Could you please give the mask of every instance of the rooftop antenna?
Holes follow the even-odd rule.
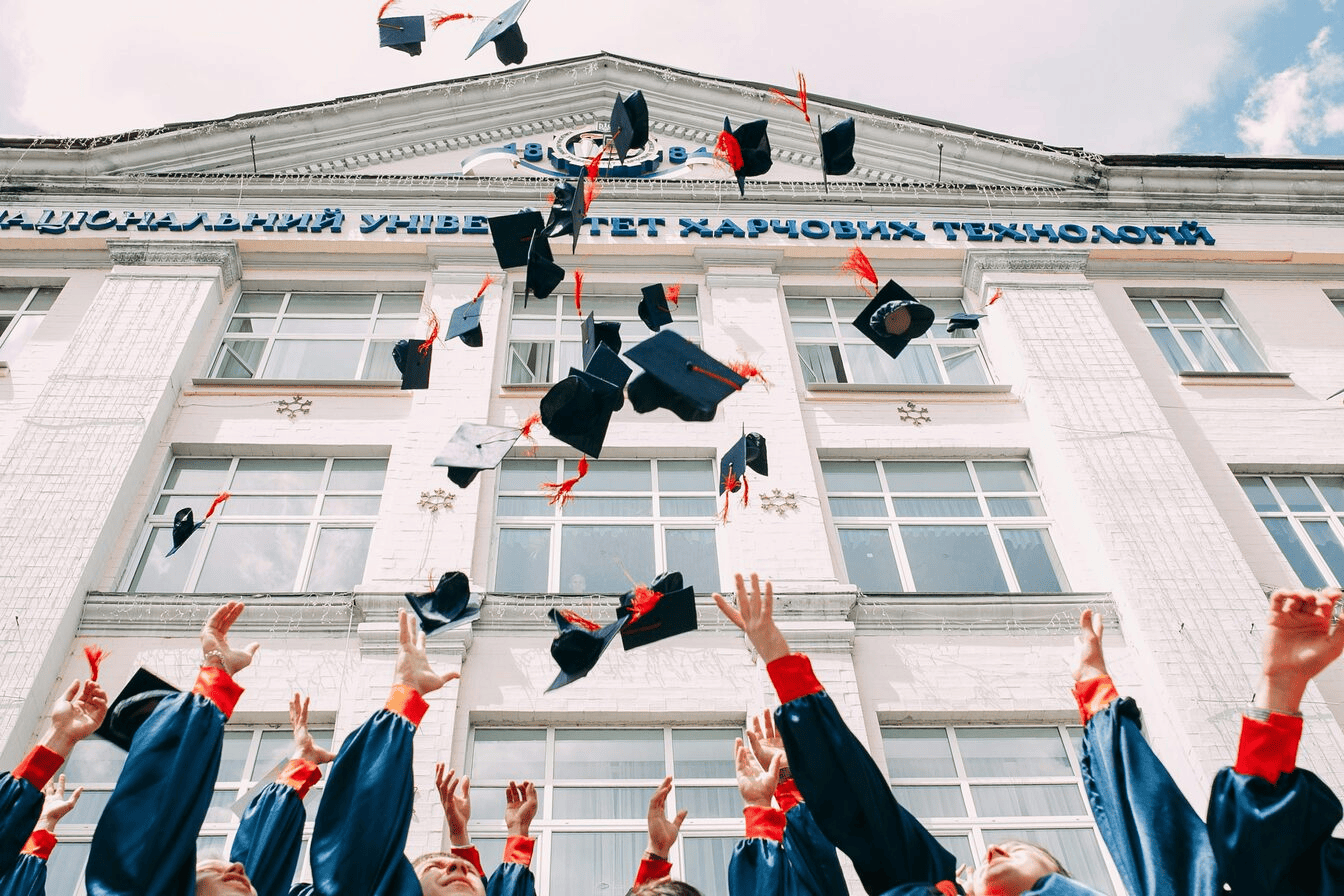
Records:
[[[255,146],[256,139],[254,134],[250,136],[251,152],[254,174],[258,174]]]
[[[941,176],[943,160],[943,156],[944,142],[938,142],[937,145],[939,152],[937,183],[941,183]]]

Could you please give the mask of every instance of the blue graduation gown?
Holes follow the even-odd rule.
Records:
[[[844,877],[833,846],[820,831],[804,802],[800,802],[787,812],[782,842],[760,837],[748,837],[740,841],[731,857],[728,874],[730,896],[832,896],[846,893]]]
[[[241,863],[259,896],[285,896],[290,892],[302,847],[303,828],[306,820],[306,812],[298,792],[288,784],[273,782],[264,787],[249,805],[242,818],[230,852],[230,861]]]
[[[18,863],[22,849],[39,818],[44,799],[42,792],[24,779],[15,777],[9,773],[4,773],[0,778],[0,875],[7,874]]]
[[[0,879],[0,896],[44,896],[47,877],[47,859],[25,853],[20,855],[14,867]]]

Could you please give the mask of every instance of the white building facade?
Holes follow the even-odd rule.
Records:
[[[447,570],[464,570],[484,603],[479,621],[429,639],[436,668],[460,668],[463,678],[436,695],[417,740],[417,814],[408,853],[438,848],[446,833],[431,779],[436,760],[473,774],[475,838],[487,856],[503,847],[502,786],[527,777],[543,792],[536,869],[542,895],[628,887],[642,849],[646,799],[665,774],[676,776],[672,805],[691,810],[673,859],[679,875],[716,894],[742,825],[729,751],[747,718],[773,706],[763,667],[708,597],[741,570],[773,578],[784,625],[908,805],[965,861],[1009,835],[1043,842],[1094,887],[1119,892],[1082,798],[1069,664],[1080,609],[1105,611],[1110,662],[1121,691],[1139,699],[1150,739],[1201,813],[1216,769],[1231,762],[1256,673],[1267,587],[1339,583],[1344,575],[1344,428],[1337,356],[1344,339],[1344,165],[1338,161],[1097,156],[812,97],[822,122],[856,117],[858,168],[822,185],[815,133],[760,85],[725,81],[605,54],[477,78],[106,139],[0,141],[0,716],[4,761],[12,764],[36,738],[59,683],[85,674],[84,645],[109,650],[101,678],[115,689],[140,665],[185,685],[200,656],[194,632],[223,594],[247,600],[240,636],[263,644],[232,727],[203,846],[227,849],[237,802],[286,749],[286,696],[304,690],[322,729],[339,740],[382,703],[392,674],[396,608]],[[723,361],[747,360],[763,372],[704,424],[624,407],[570,505],[549,505],[539,485],[571,476],[579,455],[541,430],[465,489],[430,464],[461,421],[521,426],[580,351],[572,272],[584,272],[583,313],[620,322],[626,348],[650,335],[634,312],[643,285],[681,283],[675,328]],[[564,237],[553,248],[570,275],[550,299],[522,301],[522,270],[499,270],[484,219],[548,204],[552,183],[588,156],[616,95],[641,88],[649,102],[652,142],[604,179],[573,256]],[[628,653],[615,646],[585,680],[551,693],[550,606],[611,620],[618,594],[666,569],[681,569],[698,594],[700,631]],[[892,363],[848,324],[867,298],[840,266],[853,248],[937,312],[937,324]],[[88,789],[52,858],[51,896],[75,892],[88,837],[119,763],[115,749],[86,742],[66,773]],[[482,347],[436,342],[429,390],[400,391],[390,349],[473,298],[485,280]],[[1301,764],[1340,785],[1342,673],[1330,672],[1309,692]],[[736,123],[769,116],[775,167],[744,190],[708,156],[725,113]],[[747,430],[766,436],[771,467],[722,516],[717,457]],[[165,558],[174,512],[233,496],[173,558]],[[956,311],[985,313],[978,331],[944,332]]]

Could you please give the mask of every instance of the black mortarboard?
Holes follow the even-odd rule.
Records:
[[[629,650],[698,629],[694,588],[684,587],[681,574],[677,572],[668,572],[658,577],[646,591],[662,595],[654,604],[628,623],[621,631],[624,650]],[[620,607],[622,613],[630,613],[639,598],[647,600],[648,595],[638,593],[642,588],[622,595]]]
[[[419,620],[422,631],[427,635],[446,628],[453,628],[473,621],[480,616],[480,607],[469,607],[470,587],[467,576],[459,570],[442,574],[433,591],[421,594],[405,593],[406,597]]]
[[[644,372],[633,379],[627,390],[636,413],[647,413],[658,408],[667,408],[687,422],[707,422],[714,418],[718,403],[741,389],[748,380],[707,354],[673,330],[663,330],[626,351],[625,355],[643,368]]]
[[[379,17],[378,22],[380,41],[380,47],[390,47],[407,53],[412,56],[420,55],[422,42],[426,39],[425,20],[424,16]]]
[[[621,323],[612,321],[597,322],[592,311],[582,323],[583,342],[582,355],[585,368],[599,345],[607,345],[613,352],[620,353],[622,342],[619,334]]]
[[[611,116],[610,127],[613,143],[622,164],[630,151],[642,149],[647,142],[649,134],[649,120],[647,104],[641,91],[634,91],[623,101],[618,92]]]
[[[910,341],[926,332],[932,324],[935,316],[933,310],[921,304],[894,281],[889,280],[852,323],[884,352],[893,358],[897,357]],[[900,334],[888,333],[878,325],[885,326],[888,317],[893,314],[898,315],[897,320],[909,321]]]
[[[600,456],[611,416],[623,403],[622,388],[585,371],[570,368],[569,376],[553,385],[539,403],[542,422],[553,437],[583,453],[596,458]]]
[[[565,270],[554,262],[548,241],[544,235],[538,234],[532,239],[532,252],[527,262],[524,298],[525,307],[528,294],[534,294],[540,299],[547,298],[564,279],[566,274]]]
[[[173,523],[172,534],[173,546],[165,556],[172,556],[187,540],[198,529],[204,526],[204,521],[199,524],[195,523],[192,509],[188,507],[176,512]]]
[[[461,338],[463,343],[470,347],[481,347],[483,343],[483,334],[480,324],[482,305],[479,301],[474,300],[457,307],[453,312],[444,339]]]
[[[528,266],[534,234],[546,227],[540,212],[529,209],[514,214],[489,218],[488,223],[492,241],[501,268],[506,269]],[[546,257],[550,258],[549,245],[546,245]]]
[[[823,168],[826,175],[847,175],[855,166],[853,152],[855,141],[855,120],[851,117],[843,120],[823,132],[820,137]]]
[[[518,428],[472,423],[461,423],[438,457],[433,460],[432,465],[447,467],[448,478],[455,484],[463,488],[468,487],[480,471],[497,467],[522,434]]]
[[[518,19],[528,4],[529,0],[519,0],[490,22],[481,33],[476,43],[468,54],[468,59],[486,44],[493,41],[498,59],[503,65],[518,64],[525,59],[528,49],[517,23]]]
[[[611,402],[613,412],[620,410],[624,403],[624,389],[633,372],[632,368],[606,344],[599,344],[585,365],[584,372],[600,379],[606,384],[614,385],[617,389],[616,396]]]
[[[642,288],[642,298],[638,307],[638,314],[641,320],[652,330],[657,333],[662,326],[672,323],[673,319],[670,313],[669,305],[663,284],[659,283]]]
[[[571,234],[572,252],[576,251],[577,240],[584,221],[584,189],[585,177],[582,172],[574,181],[559,181],[554,188],[551,206],[543,233],[548,238]]]
[[[765,437],[755,432],[746,434],[724,453],[720,463],[718,492],[721,494],[726,490],[736,493],[741,487],[741,480],[747,468],[763,476],[768,475],[768,466]],[[731,471],[732,479],[728,478]],[[732,488],[728,487],[731,480]]]
[[[110,742],[128,751],[135,734],[162,700],[181,691],[144,668],[139,668],[110,705],[102,723],[95,732]]]
[[[546,692],[560,688],[586,676],[594,667],[602,654],[629,620],[628,614],[621,614],[616,621],[595,630],[589,628],[590,622],[569,611],[552,608],[548,615],[557,625],[559,633],[552,643],[550,651],[561,670]]]
[[[951,315],[949,319],[946,332],[950,333],[964,329],[974,330],[978,329],[980,319],[985,318],[984,314],[959,312]]]
[[[772,168],[771,150],[767,133],[768,122],[763,119],[748,122],[733,130],[729,120],[726,116],[724,122],[724,129],[732,134],[740,149],[742,160],[742,167],[735,170],[740,192],[744,196],[745,178],[763,175]]]
[[[402,339],[393,348],[393,359],[402,375],[401,390],[427,389],[429,384],[432,350],[432,340],[406,340]]]

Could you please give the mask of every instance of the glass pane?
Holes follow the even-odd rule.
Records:
[[[110,798],[112,790],[87,790],[83,793],[73,809],[65,816],[62,823],[67,826],[76,825],[95,824],[101,815]],[[56,849],[53,855],[59,854],[60,850]]]
[[[653,570],[654,564],[653,528],[649,526],[604,526],[568,525],[561,528],[559,589],[565,593],[623,593],[630,587],[626,571]]]
[[[4,337],[3,346],[0,346],[0,355],[9,360],[15,359],[33,333],[43,320],[42,316],[33,314],[26,314],[19,317],[9,328]]]
[[[478,729],[474,733],[471,769],[472,780],[528,780],[537,781],[543,779],[545,774],[546,731],[538,729]]]
[[[228,333],[251,334],[269,334],[275,330],[275,319],[267,317],[236,317],[230,320],[227,330]]]
[[[1175,336],[1169,329],[1152,327],[1150,332],[1173,372],[1179,373],[1183,371],[1194,369]]]
[[[127,752],[100,737],[83,739],[74,748],[61,771],[69,781],[79,784],[115,783],[127,757]]]
[[[374,295],[329,293],[292,293],[286,310],[286,314],[319,314],[328,313],[335,314],[372,316],[374,301]]]
[[[800,366],[806,383],[843,383],[849,382],[838,346],[798,344],[797,348]]]
[[[327,527],[319,531],[312,567],[308,575],[307,590],[322,592],[350,592],[362,581],[372,532],[371,528],[333,528]]]
[[[892,790],[898,802],[917,818],[924,820],[935,818],[962,818],[967,817],[963,795],[960,787],[956,785],[893,785]]]
[[[902,368],[898,359],[892,359],[873,344],[847,342],[845,348],[851,381],[857,383],[892,384],[914,382]]]
[[[986,500],[992,517],[1019,517],[1044,516],[1044,504],[1038,497],[1006,498],[991,497]]]
[[[649,461],[608,461],[592,460],[589,466],[589,471],[583,482],[583,489],[592,492],[600,491],[619,492],[652,492],[652,475]],[[569,477],[577,476],[577,460],[566,460],[564,476]]]
[[[278,312],[283,297],[282,293],[246,293],[240,298],[237,310],[238,314],[251,313],[268,313],[273,314]]]
[[[308,529],[307,525],[233,524],[219,524],[214,530],[209,552],[194,590],[199,593],[226,592],[289,592],[294,590]]]
[[[1224,372],[1226,367],[1215,351],[1205,332],[1200,330],[1179,330],[1179,334],[1194,360],[1196,369],[1207,372]]]
[[[871,462],[845,461],[822,461],[822,469],[826,488],[832,492],[881,492],[881,486],[877,473],[876,465]]]
[[[221,756],[217,778],[220,781],[244,781],[245,772],[250,770],[246,762],[253,740],[253,730],[232,730],[226,729],[224,733]]]
[[[203,835],[196,838],[196,849],[199,859],[226,859],[224,849],[227,837],[223,835]],[[207,822],[213,821],[208,815]]]
[[[380,497],[375,495],[366,496],[328,496],[323,500],[322,512],[323,516],[371,516],[376,515],[380,504]]]
[[[912,341],[895,359],[899,372],[895,382],[920,384],[941,384],[943,379],[936,360],[933,346]]]
[[[1072,784],[1053,785],[975,785],[971,787],[973,799],[979,816],[986,817],[1030,816],[1069,816],[1086,815],[1087,809],[1077,786]]]
[[[836,517],[887,517],[888,513],[885,500],[879,497],[869,498],[843,497],[832,497],[829,501],[829,505],[832,515]]]
[[[677,779],[702,778],[734,778],[736,774],[734,752],[735,739],[743,735],[740,729],[676,729],[672,730],[673,774]],[[738,814],[736,810],[729,814]]]
[[[938,843],[954,855],[958,867],[963,866],[972,867],[975,863],[975,858],[972,853],[969,837],[964,835],[953,835],[937,834],[933,837]]]
[[[706,460],[684,461],[672,461],[664,460],[657,463],[659,492],[713,492],[716,486],[715,473],[712,462]]]
[[[326,464],[325,460],[318,458],[291,459],[285,458],[244,458],[239,460],[232,486],[232,491],[316,492],[320,487]]]
[[[741,818],[743,803],[739,792],[736,786],[717,787],[690,787],[678,785],[676,791],[677,810],[685,809],[689,810],[689,816],[697,819],[718,818]],[[645,804],[645,815],[647,811],[647,798]]]
[[[838,529],[837,534],[841,545],[848,581],[866,593],[897,593],[904,590],[901,581],[888,529]]]
[[[723,581],[719,568],[715,529],[667,529],[664,533],[666,555],[665,568],[682,572],[684,583],[703,595],[721,589]]]
[[[47,861],[47,874],[45,888],[46,896],[76,896],[77,885],[84,866],[87,860],[91,843],[85,842],[73,842],[63,839]],[[83,888],[78,888],[79,893],[85,892]]]
[[[276,339],[261,376],[273,379],[355,379],[359,370],[358,365],[363,349],[363,341]]]
[[[735,837],[683,837],[684,867],[679,870],[683,880],[698,889],[703,896],[730,896],[725,872],[738,842]]]
[[[1257,512],[1277,511],[1282,509],[1277,499],[1261,477],[1237,477],[1239,482]]]
[[[391,315],[418,315],[424,300],[420,293],[389,293],[382,296],[378,312],[380,316]]]
[[[344,458],[333,461],[327,489],[334,491],[377,491],[383,489],[387,464],[386,458]]]
[[[153,514],[158,515],[173,515],[181,509],[189,507],[193,512],[197,521],[201,520],[211,504],[216,499],[216,494],[194,495],[182,493],[162,494],[155,503]],[[224,503],[218,506],[216,514],[223,514],[227,512],[228,504]]]
[[[605,496],[596,496],[579,493],[578,499],[565,506],[562,511],[565,516],[576,517],[634,517],[647,518],[652,515],[653,501],[651,497],[636,498]]]
[[[315,497],[311,495],[251,495],[239,494],[232,497],[218,509],[217,513],[231,517],[254,516],[283,516],[312,515],[315,505]],[[197,509],[195,519],[200,521],[202,510],[208,509],[208,503],[205,508]]]
[[[552,517],[556,515],[557,506],[551,503],[548,498],[539,496],[500,496],[497,501],[497,514],[502,517],[517,516]]]
[[[979,500],[973,497],[967,498],[909,498],[895,497],[893,501],[893,514],[898,517],[964,517],[975,518],[982,517],[983,513]]]
[[[167,527],[156,527],[152,531],[131,582],[130,591],[145,593],[178,593],[183,591],[197,552],[204,540],[199,536],[188,539],[171,558],[166,556],[172,545],[171,529]]]
[[[641,831],[588,833],[555,832],[551,837],[549,894],[618,894],[628,892],[648,836]]]
[[[942,492],[975,492],[969,469],[963,461],[906,461],[902,462],[887,462],[883,464],[891,492],[919,493]]]
[[[1025,461],[975,461],[973,465],[983,490],[994,492],[1031,492],[1036,490],[1036,486]]]
[[[1000,592],[1008,589],[986,526],[900,526],[899,530],[909,564],[916,591],[947,592]]]
[[[718,511],[715,499],[711,497],[664,497],[660,499],[659,506],[662,515],[672,517],[707,517],[714,516]]]
[[[1321,572],[1304,547],[1288,519],[1280,517],[1263,517],[1263,522],[1292,568],[1304,586],[1314,589],[1323,587],[1327,584]]]
[[[560,729],[555,732],[555,756],[554,779],[559,780],[602,779],[661,779],[666,775],[662,731],[658,729]],[[643,797],[644,807],[636,817],[645,817],[650,792],[646,790]]]
[[[551,381],[551,358],[553,342],[512,342],[509,348],[509,372],[507,382],[511,384],[523,384],[546,383]]]
[[[891,778],[956,777],[956,771],[946,731],[942,729],[898,728],[884,728],[882,732],[888,773]]]
[[[179,458],[174,461],[163,488],[167,490],[207,493],[217,493],[225,488],[230,461],[225,458]]]
[[[1185,300],[1160,300],[1159,304],[1169,320],[1175,323],[1196,323],[1200,320]]]
[[[505,787],[478,787],[475,783],[475,775],[470,789],[471,813],[471,822],[472,826],[487,825],[493,828],[504,829],[504,814],[507,804]],[[539,788],[537,792],[539,800],[538,815],[545,811],[539,807],[544,788]]]
[[[1302,525],[1312,543],[1330,570],[1335,582],[1344,582],[1344,547],[1327,521],[1303,521]]]
[[[1036,844],[1044,848],[1059,861],[1076,880],[1108,896],[1114,896],[1115,892],[1105,866],[1096,834],[1090,829],[1009,829],[984,832],[986,839],[996,842],[1014,839]]]
[[[554,481],[558,474],[558,466],[556,460],[535,460],[511,459],[503,462],[500,468],[498,487],[500,491],[521,492],[537,492],[541,481]]]
[[[1320,503],[1304,477],[1285,477],[1278,476],[1270,478],[1289,510],[1297,512],[1304,511],[1318,511],[1322,509]]]
[[[1046,530],[1030,529],[1003,529],[1001,533],[1010,563],[1018,580],[1018,589],[1027,592],[1048,592],[1055,593],[1063,591],[1061,569],[1051,538]]]
[[[1233,328],[1216,328],[1212,332],[1238,371],[1253,372],[1263,371],[1267,369],[1264,363],[1241,330]]]
[[[619,787],[585,788],[557,787],[554,791],[552,814],[553,819],[641,819],[647,816],[650,793],[647,787],[625,788]]]
[[[979,348],[965,348],[957,347],[940,349],[942,359],[949,383],[957,385],[984,385],[990,382]],[[968,331],[956,331],[957,336]]]
[[[271,769],[288,758],[294,747],[292,730],[286,729],[262,730],[256,757],[246,777],[250,781],[256,782]],[[329,749],[332,733],[330,728],[323,732],[314,728],[311,732],[319,746]]]
[[[266,343],[262,340],[225,340],[220,349],[210,376],[224,378],[251,378],[257,375],[258,368]]]
[[[390,341],[376,341],[370,343],[361,375],[361,379],[369,381],[400,381],[401,375],[392,356],[395,343]]]
[[[830,320],[830,312],[826,300],[822,298],[787,298],[786,307],[790,319],[817,319]]]
[[[1219,323],[1235,325],[1235,320],[1221,300],[1196,300],[1194,304],[1200,315],[1209,323]]]
[[[28,296],[31,291],[28,287],[0,287],[0,310],[18,311],[26,303]]]
[[[826,340],[832,342],[837,341],[834,327],[832,323],[802,322],[795,321],[791,325],[791,329],[796,339],[801,340]]]
[[[499,529],[494,590],[502,592],[541,593],[546,592],[550,545],[550,529],[545,529]]]
[[[1314,476],[1313,481],[1331,508],[1336,511],[1344,511],[1344,476]]]
[[[418,324],[417,319],[413,316],[408,318],[378,318],[374,324],[372,333],[376,336],[393,337],[387,345],[393,345],[401,339],[411,339],[420,338],[417,333]]]
[[[1069,776],[1073,774],[1060,734],[1056,728],[958,728],[957,738],[968,777],[998,777]]]
[[[367,335],[371,329],[369,319],[349,318],[335,318],[325,319],[287,317],[281,320],[277,333],[295,336],[335,335]]]

